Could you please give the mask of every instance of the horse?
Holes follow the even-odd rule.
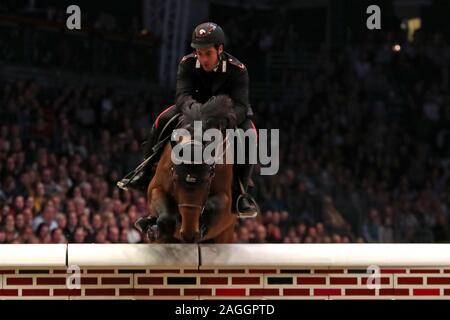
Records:
[[[233,164],[224,163],[205,163],[204,158],[200,163],[192,162],[184,162],[177,164],[173,162],[172,153],[175,146],[201,151],[206,147],[205,143],[194,140],[192,136],[183,135],[178,137],[178,141],[165,144],[162,154],[147,190],[147,199],[150,216],[156,219],[156,225],[150,229],[149,236],[151,242],[160,243],[234,243],[234,229],[238,216],[233,212],[232,205],[233,175]],[[205,129],[210,128],[219,129],[223,133],[229,123],[235,121],[231,101],[219,97],[204,104],[200,112],[193,110],[182,115],[178,129],[182,128],[192,133],[193,121],[200,121]]]

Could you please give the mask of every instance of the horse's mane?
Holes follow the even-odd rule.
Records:
[[[223,128],[228,125],[229,121],[235,122],[235,114],[233,108],[233,102],[228,96],[224,95],[219,95],[205,102],[201,108],[200,112],[190,109],[185,111],[182,117],[182,125],[185,126],[193,125],[194,121],[201,121],[203,125],[208,128],[217,128],[221,127]]]

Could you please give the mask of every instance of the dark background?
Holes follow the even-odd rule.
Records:
[[[114,183],[142,160],[140,145],[157,114],[173,103],[176,67],[181,56],[190,52],[189,39],[194,26],[207,20],[221,24],[228,38],[226,49],[246,65],[250,75],[250,96],[257,128],[280,128],[280,172],[275,176],[254,176],[256,188],[252,190],[263,212],[257,219],[242,221],[236,226],[236,242],[324,243],[367,242],[449,242],[450,212],[450,112],[449,69],[450,2],[434,0],[412,1],[260,1],[256,2],[192,1],[176,20],[173,14],[164,28],[164,10],[152,20],[146,15],[145,5],[156,5],[158,1],[0,1],[0,224],[0,243],[117,242],[146,242],[131,226],[138,217],[147,214],[144,195],[137,192],[122,192]],[[70,4],[81,6],[82,28],[78,31],[67,30],[65,9]],[[373,4],[381,7],[381,30],[366,30],[366,7]],[[420,19],[421,27],[408,35],[409,19]],[[171,39],[180,35],[182,46],[170,47]]]

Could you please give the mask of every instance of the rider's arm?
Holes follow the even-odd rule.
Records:
[[[249,91],[248,93],[249,79],[248,72],[246,67],[238,72],[235,76],[236,77],[232,87],[230,91],[230,97],[233,101],[236,115],[236,120],[238,125],[242,123],[246,119],[249,106]]]
[[[200,109],[201,105],[192,97],[193,87],[192,77],[190,73],[192,72],[189,67],[187,63],[181,62],[178,67],[176,87],[176,106],[177,112],[185,113],[185,110],[193,108]]]

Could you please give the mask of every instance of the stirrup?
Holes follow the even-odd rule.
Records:
[[[131,180],[132,179],[125,179],[125,178],[120,181],[116,183],[117,187],[118,187],[123,190],[127,191],[129,190],[128,187],[127,187]],[[123,181],[123,180],[128,180],[124,182]]]
[[[135,170],[126,175],[126,176],[116,183],[116,184],[120,189],[125,190],[129,190],[128,186],[133,180],[140,172],[136,170]]]
[[[131,180],[132,179],[128,179],[124,178],[120,181],[119,181],[116,183],[117,187],[118,187],[123,190],[128,190],[128,187],[127,187]],[[125,182],[123,181],[126,180]]]
[[[124,190],[128,190],[128,185],[138,174],[142,172],[147,164],[155,157],[156,157],[157,153],[155,150],[151,155],[135,168],[134,170],[130,172],[124,177],[119,181],[116,184],[118,187]],[[159,148],[162,144],[163,143],[159,143],[154,149],[158,147]]]
[[[246,193],[239,195],[236,200],[236,205],[235,205],[238,217],[242,219],[251,218],[255,218],[258,214],[260,211],[258,204],[256,202],[250,194]],[[249,212],[251,213],[241,212],[239,209],[239,204],[242,198],[246,198],[249,202],[252,202],[255,207],[256,211],[257,212]]]
[[[235,203],[236,213],[237,214],[239,218],[243,219],[248,218],[255,218],[260,212],[259,206],[258,205],[254,199],[246,190],[246,189],[242,183],[241,179],[239,179],[239,188],[241,192],[237,198]],[[252,202],[256,210],[256,212],[247,213],[239,211],[239,204],[242,198],[245,198],[251,202]]]

